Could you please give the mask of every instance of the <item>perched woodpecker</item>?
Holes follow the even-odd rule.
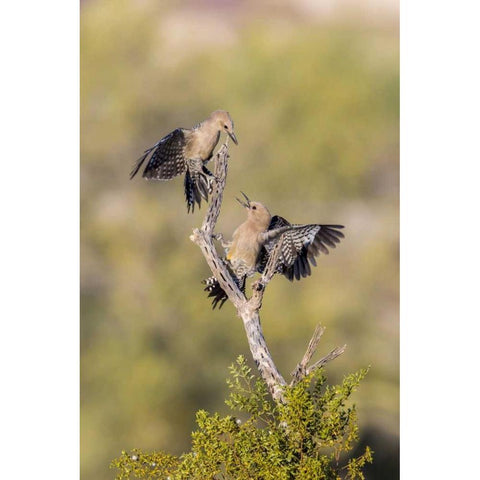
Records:
[[[185,172],[184,186],[188,212],[193,211],[196,203],[200,206],[202,198],[208,202],[208,194],[211,190],[211,183],[214,177],[212,173],[205,167],[213,155],[214,150],[219,140],[221,131],[227,133],[236,145],[239,145],[235,135],[233,122],[228,112],[221,110],[216,110],[208,118],[191,129],[177,128],[159,141],[152,147],[145,151],[143,156],[139,158],[130,174],[130,180],[135,176],[146,159],[151,156],[143,173],[143,177],[147,179],[162,180],[168,180]]]
[[[242,192],[246,202],[237,199],[247,211],[247,220],[236,229],[230,242],[222,242],[222,246],[226,249],[226,263],[234,280],[244,293],[246,278],[258,273],[263,273],[272,252],[277,243],[281,239],[280,251],[274,269],[275,273],[282,274],[291,281],[311,275],[311,265],[316,266],[315,256],[329,253],[328,247],[334,248],[344,236],[340,230],[345,228],[341,225],[301,224],[291,224],[283,218],[276,215],[272,217],[267,208],[259,202],[250,201],[246,195]],[[209,297],[213,297],[212,304],[214,309],[220,301],[219,309],[226,300],[227,296],[214,276],[203,281],[206,285],[205,290],[209,292]]]

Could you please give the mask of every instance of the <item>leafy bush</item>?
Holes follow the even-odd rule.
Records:
[[[273,404],[264,382],[253,375],[244,358],[240,356],[230,368],[230,377],[227,381],[231,391],[226,403],[233,411],[246,418],[242,420],[237,416],[213,414],[200,410],[195,418],[199,429],[192,433],[192,451],[177,457],[158,452],[148,453],[135,449],[129,453],[123,451],[121,456],[112,462],[111,467],[118,469],[117,480],[143,479],[199,479],[245,480],[249,479],[278,480],[289,479],[308,480],[365,479],[362,470],[366,462],[372,463],[372,451],[368,446],[360,457],[347,458],[358,436],[355,405],[347,406],[347,400],[367,373],[367,368],[346,376],[340,385],[328,386],[323,371],[318,370],[292,387],[285,387],[285,404]]]

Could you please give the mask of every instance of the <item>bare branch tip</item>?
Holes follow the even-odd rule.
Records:
[[[200,230],[197,228],[196,227],[193,231],[192,235],[189,237],[191,241],[198,244],[202,237]]]

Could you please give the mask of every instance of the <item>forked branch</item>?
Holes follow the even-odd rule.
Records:
[[[278,402],[284,401],[283,390],[287,383],[276,367],[264,338],[260,318],[260,312],[265,288],[275,273],[275,267],[281,246],[281,238],[271,255],[261,278],[252,285],[252,296],[249,301],[238,287],[232,278],[224,262],[220,257],[213,242],[214,236],[214,230],[220,213],[226,181],[228,166],[228,140],[218,151],[215,157],[214,184],[210,202],[201,228],[194,230],[190,239],[199,246],[212,272],[236,309],[238,316],[242,319],[253,359],[274,400]],[[290,385],[294,385],[302,378],[341,354],[347,346],[337,348],[309,367],[308,365],[315,352],[324,328],[317,326],[304,356],[292,374],[293,379]]]

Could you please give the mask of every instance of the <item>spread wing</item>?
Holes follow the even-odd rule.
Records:
[[[184,129],[178,128],[163,138],[152,147],[144,152],[144,155],[138,159],[130,175],[131,180],[135,176],[146,159],[151,156],[143,173],[143,177],[150,179],[158,179],[167,180],[172,178],[185,172],[186,168],[186,163],[184,153],[186,142]]]
[[[321,253],[326,254],[330,253],[328,247],[335,248],[336,246],[344,236],[340,230],[344,228],[342,225],[323,225],[319,224],[301,225],[293,225],[283,218],[275,215],[270,222],[269,230],[290,225],[292,228],[281,235],[282,236],[266,243],[259,256],[258,268],[260,272],[263,272],[271,252],[278,241],[282,238],[282,245],[276,268],[276,272],[285,275],[291,282],[294,278],[298,280],[302,277],[308,277],[311,273],[311,265],[316,266],[315,257]]]
[[[269,257],[270,253],[274,247],[278,239],[275,239],[263,245],[259,254],[257,261],[257,269],[259,273],[263,273],[266,267]],[[268,229],[268,231],[278,228],[292,225],[282,217],[276,215],[272,217]]]

